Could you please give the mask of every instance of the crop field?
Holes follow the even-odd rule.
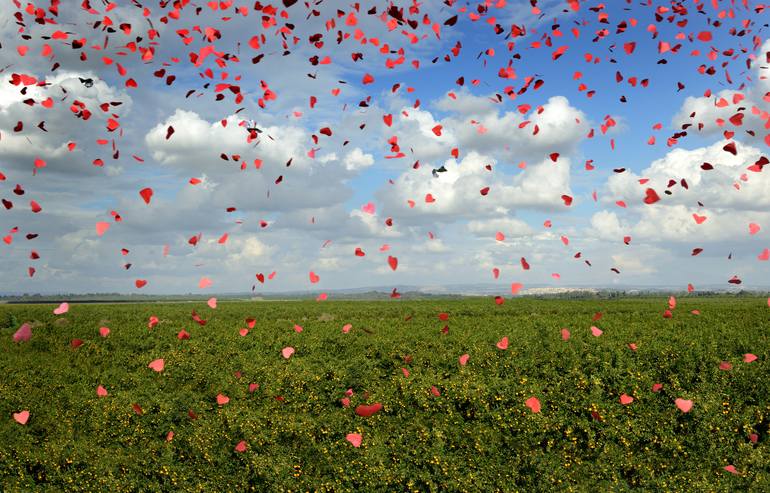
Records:
[[[555,300],[511,299],[499,306],[491,299],[367,302],[221,302],[214,310],[204,303],[72,305],[64,315],[53,314],[54,305],[4,305],[0,307],[0,485],[2,491],[620,491],[770,491],[770,375],[768,371],[770,312],[765,298],[679,298],[671,309],[667,297],[611,300]],[[29,340],[14,342],[14,334],[26,322],[31,329]]]

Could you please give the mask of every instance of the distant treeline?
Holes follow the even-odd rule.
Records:
[[[195,302],[207,300],[210,296],[194,294],[162,295],[105,293],[44,295],[40,294],[5,295],[0,296],[0,303],[14,304],[23,303],[58,303],[64,301],[83,303]],[[522,294],[527,298],[550,299],[613,299],[633,297],[656,297],[673,295],[685,297],[770,297],[770,292],[742,290],[734,291],[697,291],[690,293],[684,291],[656,289],[634,289],[632,290],[580,290],[551,293]],[[270,301],[315,299],[319,293],[276,293],[256,295],[243,294],[224,294],[214,295],[221,301]],[[400,299],[408,300],[429,299],[453,299],[491,297],[495,294],[426,293],[418,291],[408,291],[400,294]],[[392,300],[391,292],[367,291],[358,293],[342,293],[328,292],[329,300]]]

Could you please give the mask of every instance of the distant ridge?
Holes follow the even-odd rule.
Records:
[[[294,291],[257,293],[245,292],[197,294],[190,293],[165,295],[161,294],[82,293],[56,293],[46,294],[12,293],[0,294],[0,303],[50,303],[64,301],[88,303],[184,302],[205,301],[214,296],[222,301],[235,300],[265,301],[315,299],[322,293],[326,294],[329,300],[373,300],[392,299],[393,287],[375,286],[357,288],[304,291]],[[674,294],[681,296],[713,296],[717,295],[756,296],[770,293],[770,286],[705,286],[691,293],[680,287],[670,286],[634,286],[612,287],[568,286],[559,287],[543,285],[533,285],[521,290],[516,296],[554,298],[613,298],[621,296],[658,296]],[[400,299],[421,299],[500,296],[510,299],[511,293],[505,285],[493,284],[460,284],[444,286],[418,286],[404,285],[394,287]]]

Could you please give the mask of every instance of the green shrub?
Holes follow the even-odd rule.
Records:
[[[61,318],[47,305],[1,306],[0,340],[0,490],[5,491],[621,491],[770,491],[770,402],[768,310],[763,299],[680,299],[673,320],[661,317],[665,300],[510,300],[498,307],[491,299],[372,302],[220,303],[215,311],[201,304],[75,305]],[[23,321],[34,321],[32,341],[15,345],[10,337]],[[367,419],[354,414],[357,404],[383,403],[383,410]],[[673,403],[680,397],[694,400],[694,408],[685,415]],[[32,413],[26,426],[17,425],[11,415],[26,408]],[[523,404],[531,396],[538,396],[543,410],[535,415]],[[250,316],[258,319],[255,328],[244,338],[238,332]],[[363,444],[357,449],[345,440],[347,433],[362,433]],[[165,360],[165,370],[158,374],[146,366],[157,357]],[[209,323],[201,327],[189,317],[192,307]],[[291,345],[297,351],[289,360],[281,357],[281,348]],[[494,344],[508,335],[509,348],[501,352]],[[340,402],[350,387],[354,391],[347,409]],[[146,326],[151,314],[162,320],[153,330]],[[618,402],[623,392],[635,398],[629,406]],[[176,339],[182,327],[192,335],[190,341]],[[223,407],[215,402],[219,392],[231,398]],[[754,353],[759,360],[744,364],[743,353]],[[730,372],[718,369],[723,359],[734,364]],[[565,343],[559,331],[566,326],[573,335]],[[103,324],[112,330],[106,339],[97,334]],[[96,397],[98,384],[108,389],[108,397]],[[233,449],[241,439],[248,444],[243,454]],[[589,327],[595,324],[605,332],[593,338]],[[467,366],[458,365],[459,355],[470,354]],[[77,337],[85,342],[75,350],[69,344]],[[340,330],[347,322],[354,326],[348,335]],[[651,392],[653,383],[663,383],[661,392]],[[443,311],[450,315],[445,323],[436,316]],[[296,322],[305,328],[301,334],[292,329]],[[249,383],[259,383],[259,389],[249,393]],[[723,469],[732,463],[738,475]]]

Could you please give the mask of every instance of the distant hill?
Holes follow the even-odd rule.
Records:
[[[51,303],[64,301],[84,303],[187,302],[206,301],[212,296],[221,301],[264,301],[317,299],[322,291],[290,291],[286,292],[254,293],[249,292],[233,293],[212,293],[205,295],[191,293],[166,295],[107,293],[17,294],[0,294],[0,303]],[[591,287],[559,287],[534,285],[522,290],[517,296],[545,298],[572,299],[606,298],[673,295],[682,296],[760,296],[770,294],[770,287],[749,288],[737,287],[709,286],[690,293],[680,288],[671,286],[629,286],[621,288]],[[409,300],[418,299],[448,299],[470,297],[502,296],[507,298],[511,297],[505,286],[494,284],[477,284],[469,285],[432,286],[428,287],[410,286],[399,286],[395,288],[399,299]],[[329,300],[382,300],[393,299],[393,287],[366,287],[323,291]]]

